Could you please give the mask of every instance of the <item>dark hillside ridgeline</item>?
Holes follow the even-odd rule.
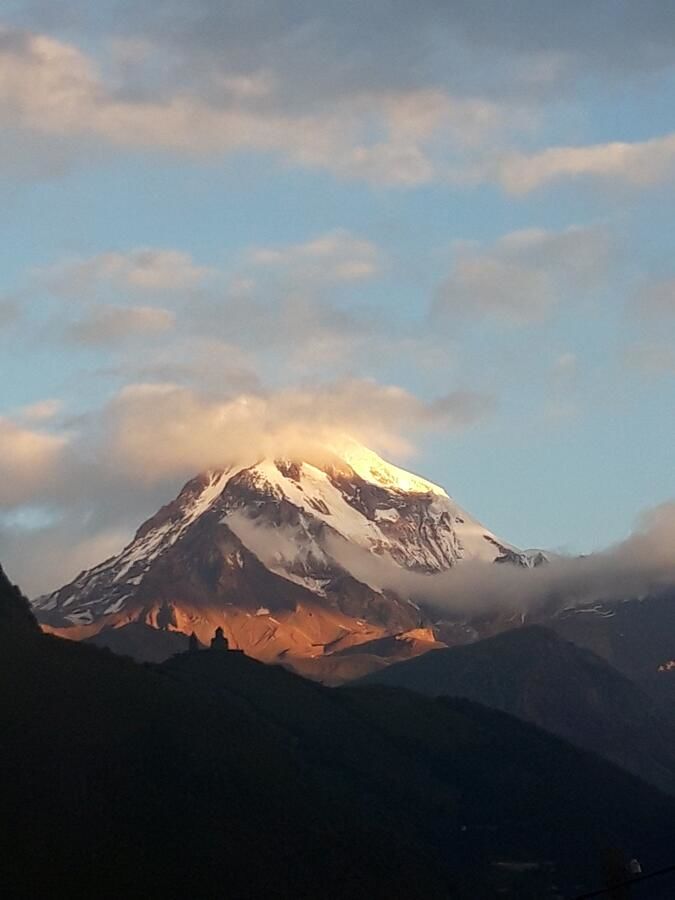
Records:
[[[547,896],[554,881],[569,892],[602,885],[601,858],[607,844],[639,857],[646,869],[668,864],[672,852],[675,812],[673,801],[627,774],[531,726],[466,701],[440,701],[382,687],[332,690],[225,649],[183,653],[161,666],[140,665],[101,649],[11,627],[0,630],[0,770],[4,774],[0,839],[3,850],[3,888],[10,897],[63,897],[267,898],[494,897],[497,887],[522,900]]]
[[[325,896],[386,896],[384,886],[392,884],[389,857],[392,847],[400,860],[399,876],[411,897],[418,888],[442,897],[446,874],[403,820],[395,833],[390,830],[386,797],[364,797],[361,786],[346,779],[338,792],[320,764],[308,765],[291,736],[237,698],[219,699],[201,695],[168,674],[151,670],[97,648],[45,636],[22,642],[3,637],[1,646],[0,757],[4,781],[2,822],[3,878],[11,896],[47,896],[51,885],[58,884],[60,896],[216,897],[226,883],[228,897],[316,896],[317,884]]]
[[[608,759],[675,795],[675,718],[668,715],[644,690],[590,651],[578,647],[539,625],[512,630],[470,645],[437,650],[366,676],[360,683],[397,686],[432,696],[464,697],[528,721]]]
[[[22,633],[31,632],[38,633],[39,629],[37,622],[31,611],[29,602],[17,587],[10,582],[4,571],[0,565],[0,630],[9,630]]]
[[[141,662],[162,662],[170,657],[187,649],[188,645],[188,637],[184,633],[155,628],[139,622],[133,622],[123,627],[106,629],[89,638],[85,642],[90,643],[102,648],[106,648],[120,655],[127,656]]]

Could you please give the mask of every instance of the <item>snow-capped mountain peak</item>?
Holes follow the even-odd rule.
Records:
[[[364,480],[388,489],[396,490],[406,493],[429,493],[444,497],[449,496],[442,488],[416,475],[410,473],[382,459],[374,452],[354,441],[347,441],[341,448],[340,454],[346,463]]]
[[[139,621],[158,627],[196,633],[206,641],[216,625],[222,625],[232,644],[262,658],[317,656],[341,647],[430,625],[422,610],[392,587],[363,581],[349,563],[350,554],[371,554],[392,573],[404,570],[433,575],[470,559],[529,564],[527,556],[501,540],[461,509],[440,487],[387,462],[353,440],[310,461],[294,459],[264,459],[204,473],[188,482],[176,498],[141,526],[130,543],[119,554],[80,575],[64,588],[35,602],[37,614],[46,626],[72,637],[91,636],[102,629]]]

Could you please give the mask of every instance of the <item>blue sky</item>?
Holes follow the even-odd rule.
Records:
[[[338,4],[293,2],[224,3],[24,2],[0,4],[0,189],[4,198],[0,250],[0,558],[30,592],[54,587],[117,546],[197,468],[257,449],[349,431],[393,459],[438,482],[492,529],[517,545],[590,552],[626,537],[642,511],[674,498],[675,276],[672,216],[675,176],[675,14],[668,2],[532,3],[404,3]]]

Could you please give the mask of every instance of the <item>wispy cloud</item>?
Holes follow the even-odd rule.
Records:
[[[112,472],[129,483],[161,483],[240,460],[256,461],[259,457],[300,454],[351,437],[383,450],[404,454],[411,452],[410,435],[430,429],[461,429],[478,421],[492,410],[491,398],[468,391],[451,392],[428,402],[399,387],[364,379],[345,379],[336,382],[217,396],[174,384],[148,383],[130,384],[121,389],[105,407],[75,422],[68,433],[5,419],[0,420],[4,492],[0,499],[7,507],[33,504],[49,498],[68,504],[71,490],[80,480],[78,472]],[[51,480],[57,470],[62,476]]]
[[[331,540],[331,551],[357,578],[377,587],[393,590],[424,605],[440,618],[473,615],[511,616],[563,608],[642,597],[673,585],[675,574],[672,547],[675,536],[675,502],[668,502],[646,512],[640,518],[633,533],[625,540],[596,553],[581,557],[553,557],[547,564],[533,569],[468,561],[438,575],[422,575],[406,571],[376,555],[338,539]]]
[[[572,227],[560,232],[532,229],[513,232],[503,236],[489,247],[461,244],[456,249],[456,260],[452,272],[439,290],[433,312],[439,318],[453,321],[474,318],[488,318],[521,325],[543,320],[568,291],[586,290],[597,284],[607,271],[610,249],[610,238],[605,228],[591,227]]]
[[[63,405],[62,401],[57,398],[51,398],[38,401],[22,408],[19,412],[19,418],[27,422],[44,422],[52,419],[59,414]]]
[[[155,307],[122,307],[99,305],[91,310],[72,325],[67,331],[69,338],[78,343],[86,345],[102,345],[115,343],[130,337],[167,331],[174,326],[175,316],[171,311]]]
[[[300,244],[272,247],[253,248],[249,253],[250,262],[253,266],[286,271],[294,281],[313,282],[344,282],[357,281],[369,278],[376,274],[380,266],[380,252],[374,243],[343,230],[336,230]]]
[[[621,183],[638,187],[656,185],[665,181],[671,181],[675,176],[675,134],[668,135],[639,142],[613,142],[584,146],[568,146],[552,147],[530,154],[513,154],[505,157],[496,165],[494,173],[486,170],[485,177],[489,179],[494,176],[507,191],[514,194],[527,193],[554,181],[582,179]]]
[[[190,390],[173,385],[138,385],[125,388],[106,411],[105,447],[135,477],[152,480],[216,467],[231,458],[302,454],[309,448],[317,448],[349,434],[375,447],[408,453],[412,447],[404,435],[432,428],[460,428],[480,420],[491,408],[490,399],[470,392],[456,392],[427,403],[402,388],[363,379],[347,379],[338,382],[234,396],[224,400],[210,399]]]
[[[189,156],[218,155],[247,151],[278,154],[294,164],[327,170],[339,176],[388,185],[410,186],[425,183],[437,177],[447,158],[462,157],[486,138],[508,129],[519,114],[485,98],[455,96],[449,91],[427,86],[369,85],[331,97],[319,104],[309,101],[302,105],[287,102],[274,74],[263,72],[222,72],[212,62],[202,84],[186,78],[157,86],[155,79],[146,72],[147,84],[137,84],[123,66],[120,76],[122,84],[107,80],[96,60],[75,46],[48,35],[4,28],[0,33],[0,121],[6,129],[61,141],[68,139],[95,141],[111,148],[165,151]],[[22,153],[22,141],[17,142],[16,151]]]
[[[135,248],[125,252],[111,251],[97,254],[87,258],[67,259],[37,272],[38,279],[50,289],[62,294],[89,299],[94,299],[102,290],[128,293],[167,293],[184,292],[197,287],[206,281],[213,272],[207,267],[198,265],[188,253],[174,249],[154,248]]]
[[[96,18],[76,0],[67,0],[16,18],[34,29],[5,26],[0,32],[0,118],[5,134],[0,163],[14,165],[40,150],[27,146],[47,140],[45,165],[59,172],[69,154],[86,159],[95,145],[117,150],[163,151],[193,158],[244,152],[271,153],[289,163],[386,186],[411,187],[438,181],[470,185],[486,181],[497,183],[513,194],[526,193],[552,181],[583,177],[645,185],[672,178],[675,136],[669,134],[646,140],[563,145],[525,151],[533,131],[559,101],[573,97],[581,74],[601,75],[607,84],[631,83],[647,74],[671,71],[675,19],[664,3],[617,10],[610,0],[594,3],[592,12],[577,2],[554,6],[521,0],[512,4],[417,4],[414,14],[399,4],[394,14],[385,0],[375,0],[363,17],[335,4],[222,4],[200,0],[187,9],[181,3],[164,3],[161,18],[126,0],[104,0]],[[48,32],[66,21],[88,50]]]
[[[68,444],[67,437],[22,425],[7,418],[0,417],[0,507],[20,505],[25,502],[34,502],[49,485],[52,480],[58,478],[60,468],[63,462],[63,455]]]

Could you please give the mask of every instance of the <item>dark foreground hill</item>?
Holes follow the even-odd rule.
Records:
[[[145,624],[137,622],[132,622],[126,626],[116,629],[106,629],[89,638],[84,641],[102,648],[106,648],[118,654],[130,657],[138,661],[158,663],[168,659],[172,656],[188,649],[188,637],[183,633],[161,629],[157,629]]]
[[[10,582],[4,571],[0,565],[0,631],[9,634],[19,635],[38,632],[38,625],[31,611],[29,602],[17,587]]]
[[[0,627],[0,734],[2,885],[6,897],[32,897],[272,898],[489,897],[536,897],[571,896],[602,884],[602,856],[610,846],[639,859],[649,869],[670,863],[675,833],[675,803],[637,779],[531,726],[466,701],[436,700],[382,687],[330,690],[232,652],[208,651],[180,655],[162,666],[141,666],[99,648],[64,641],[10,624],[7,616]],[[6,589],[0,596],[0,611],[7,603]]]
[[[644,690],[590,651],[576,646],[543,627],[531,626],[509,631],[470,645],[438,650],[367,676],[362,681],[406,688],[432,696],[464,697],[519,717],[613,761],[670,793],[675,794],[675,720],[668,716]]]

